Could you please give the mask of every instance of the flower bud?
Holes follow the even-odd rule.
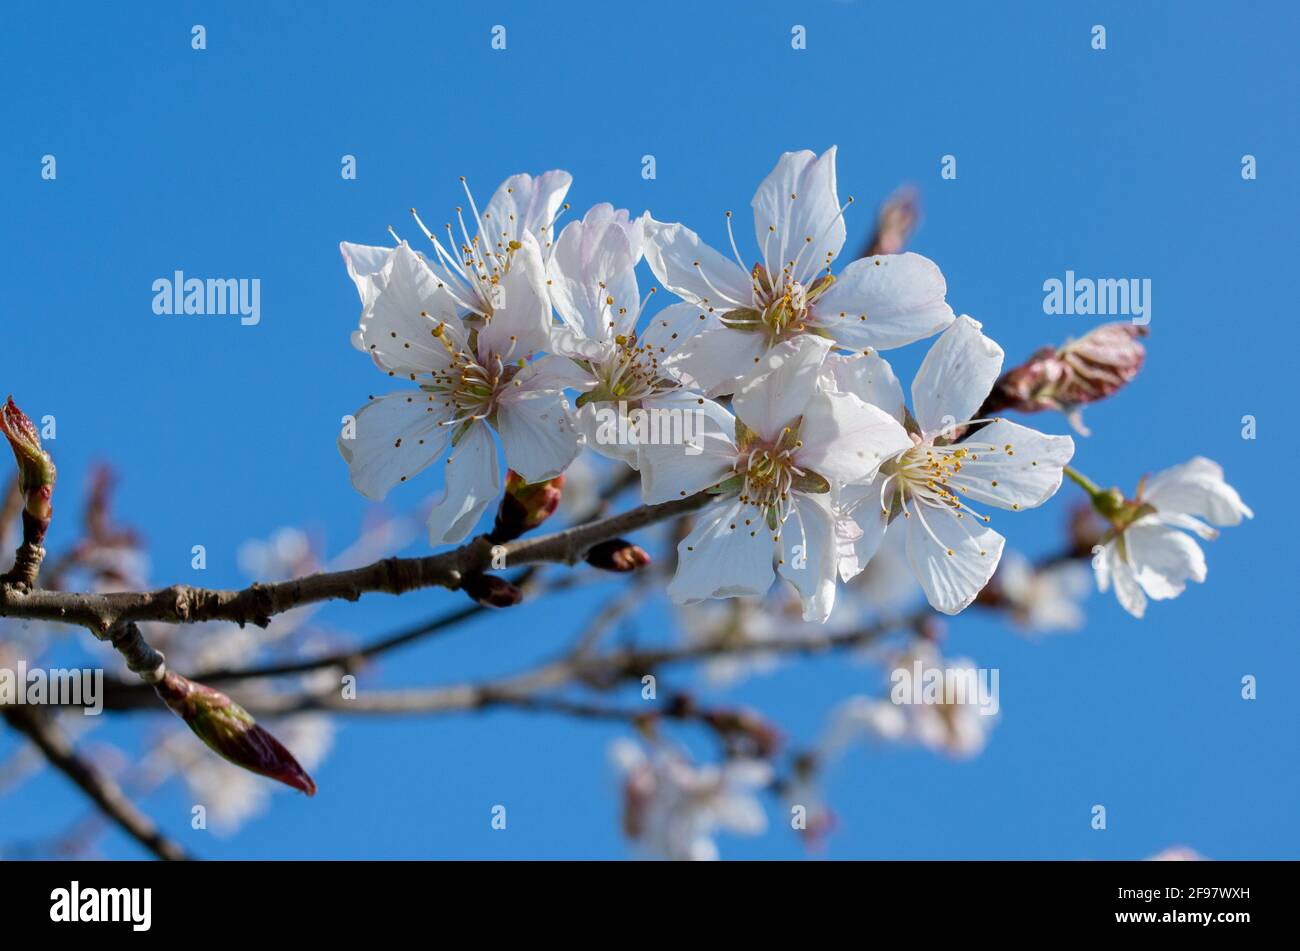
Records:
[[[158,695],[209,748],[233,764],[293,787],[311,796],[317,791],[315,783],[287,749],[267,731],[258,725],[250,714],[223,693],[169,671],[154,686]]]
[[[585,553],[584,560],[594,567],[604,570],[618,572],[630,572],[649,565],[652,559],[642,548],[624,539],[617,538],[596,544]]]
[[[1023,364],[1007,372],[1000,378],[981,411],[985,417],[1009,408],[1027,413],[1050,409],[1066,412],[1073,427],[1084,436],[1089,434],[1080,417],[1079,407],[1110,397],[1137,375],[1145,360],[1145,349],[1138,338],[1147,335],[1146,327],[1120,322],[1114,322],[1099,326],[1060,348],[1046,347],[1039,349]]]
[[[512,607],[523,601],[523,593],[520,588],[503,578],[489,574],[476,572],[466,575],[462,581],[461,587],[471,599],[484,606],[498,608]]]
[[[56,469],[50,456],[42,447],[39,434],[33,423],[16,405],[11,395],[0,411],[0,429],[8,440],[16,458],[19,474],[19,484],[25,498],[25,511],[35,519],[48,522],[51,514],[51,501],[53,488],[56,480]]]
[[[508,470],[504,492],[490,539],[494,543],[508,542],[541,525],[556,511],[561,501],[565,478],[563,474],[549,480],[537,483],[527,483],[514,470]]]

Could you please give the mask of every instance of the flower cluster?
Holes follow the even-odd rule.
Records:
[[[373,500],[442,459],[444,490],[428,517],[432,545],[462,542],[502,492],[498,444],[517,487],[552,482],[587,448],[638,470],[646,504],[710,495],[678,549],[678,570],[667,591],[678,604],[766,593],[778,575],[799,592],[804,620],[823,622],[831,615],[838,584],[862,573],[887,535],[901,535],[908,567],[935,610],[953,615],[971,604],[994,576],[1005,545],[990,513],[1039,507],[1058,490],[1076,448],[1070,436],[1046,434],[995,415],[1005,409],[1068,411],[1110,395],[1137,375],[1145,351],[1128,329],[1110,326],[1003,374],[1003,351],[972,317],[954,314],[939,266],[916,253],[869,254],[843,262],[848,201],[839,202],[834,146],[820,156],[808,151],[785,153],[752,197],[753,243],[743,254],[728,210],[724,216],[729,254],[713,249],[688,227],[600,204],[559,230],[572,177],[564,171],[510,177],[481,210],[465,184],[466,204],[438,235],[411,212],[428,245],[421,253],[399,238],[395,247],[340,246],[363,306],[353,343],[400,385],[346,418],[338,443],[356,489]],[[1182,580],[1160,584],[1131,560],[1142,555],[1150,523],[1130,517],[1111,536],[1098,581],[1166,597]],[[907,398],[883,351],[934,337]],[[636,271],[643,262],[676,301],[651,314]],[[898,251],[916,213],[909,203],[891,238],[871,247]],[[1189,552],[1178,576],[1198,576]],[[1167,531],[1170,516],[1151,516]]]

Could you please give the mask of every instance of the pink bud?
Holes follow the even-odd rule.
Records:
[[[25,496],[25,510],[34,518],[48,521],[52,512],[51,499],[57,473],[51,457],[42,447],[38,431],[29,418],[19,409],[10,396],[4,406],[0,408],[0,429],[8,440],[13,451],[18,465],[20,486]]]
[[[495,575],[477,572],[466,575],[462,581],[461,587],[470,598],[484,606],[498,608],[511,607],[520,603],[523,599],[523,593],[521,589],[505,579]]]
[[[498,511],[494,528],[490,536],[491,541],[498,544],[516,539],[526,532],[539,526],[554,514],[560,504],[565,477],[561,474],[552,479],[537,483],[527,483],[514,470],[508,470],[505,489]]]
[[[267,731],[258,725],[250,714],[223,693],[169,671],[154,687],[158,695],[174,713],[181,717],[194,733],[212,750],[235,765],[283,783],[312,796],[316,791],[315,783],[287,749]]]
[[[599,543],[588,550],[584,557],[587,563],[599,569],[617,572],[630,572],[651,564],[651,558],[642,548],[624,539],[618,538]]]
[[[868,246],[867,256],[882,254],[897,254],[903,250],[919,219],[919,203],[915,189],[903,188],[893,194],[879,209],[875,233]]]

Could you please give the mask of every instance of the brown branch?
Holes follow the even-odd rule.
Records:
[[[240,590],[215,590],[176,585],[150,592],[95,593],[28,590],[7,584],[0,588],[0,615],[82,625],[101,638],[119,624],[144,621],[184,623],[220,620],[265,627],[273,616],[302,605],[336,599],[355,601],[364,593],[381,592],[395,595],[426,587],[458,588],[466,575],[492,569],[494,549],[510,568],[543,563],[576,564],[594,544],[697,510],[714,497],[700,493],[671,502],[642,506],[620,514],[545,535],[493,546],[483,535],[458,548],[431,556],[384,559],[360,568],[316,574],[279,583],[257,583]]]
[[[51,764],[79,787],[93,801],[103,814],[158,858],[168,860],[186,860],[191,858],[180,845],[165,836],[149,818],[139,811],[114,781],[76,753],[70,742],[47,713],[31,707],[13,705],[0,709],[0,713],[13,728],[29,738]]]

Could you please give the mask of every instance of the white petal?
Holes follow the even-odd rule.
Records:
[[[869,483],[836,487],[834,500],[837,514],[837,535],[839,539],[840,577],[846,582],[861,573],[875,555],[884,539],[889,523],[887,513],[882,509],[881,494],[886,480],[882,477],[878,477]]]
[[[1202,518],[1216,525],[1231,526],[1240,524],[1242,517],[1253,518],[1253,512],[1242,501],[1238,493],[1224,481],[1222,468],[1216,463],[1204,457],[1195,457],[1189,461],[1162,471],[1146,481],[1142,500],[1152,504],[1158,511],[1182,514]]]
[[[573,414],[575,427],[582,438],[583,445],[604,456],[622,462],[634,469],[639,467],[639,453],[636,441],[632,438],[623,441],[605,438],[605,432],[601,429],[599,413],[601,409],[610,409],[608,404],[587,403]]]
[[[819,391],[808,404],[799,433],[803,446],[794,454],[796,463],[834,481],[852,483],[870,480],[885,460],[911,447],[912,442],[905,429],[882,409],[864,402],[851,393]]]
[[[694,494],[732,475],[738,452],[734,440],[734,418],[718,404],[692,393],[682,391],[655,400],[651,408],[674,409],[693,414],[691,418],[695,438],[688,444],[675,444],[665,441],[641,443],[638,448],[639,468],[641,472],[643,501],[652,504],[664,502]]]
[[[808,150],[784,153],[773,170],[759,186],[752,200],[756,240],[760,249],[766,248],[768,265],[778,271],[798,257],[799,267],[792,277],[802,283],[813,273],[823,268],[840,253],[846,238],[846,227],[839,209],[835,169],[836,149],[833,145],[820,158]]]
[[[545,282],[545,269],[537,242],[530,237],[525,237],[520,248],[514,252],[510,270],[493,289],[492,316],[479,331],[477,345],[480,363],[490,362],[494,354],[510,360],[525,358],[546,348],[549,343],[552,324],[550,299]]]
[[[703,391],[710,396],[718,396],[732,393],[740,381],[755,371],[768,348],[763,334],[731,329],[718,326],[699,333],[682,343],[676,354],[663,363],[664,369],[675,376],[686,386]]]
[[[353,486],[363,495],[373,500],[382,500],[393,486],[412,477],[432,463],[447,447],[451,435],[450,428],[440,425],[445,416],[444,409],[419,390],[413,389],[392,393],[371,401],[355,413],[355,433],[352,439],[340,437],[337,444],[348,465]]]
[[[691,339],[704,331],[721,327],[717,317],[709,314],[697,305],[683,302],[666,307],[649,319],[638,337],[638,342],[651,348],[661,365],[673,356]]]
[[[444,467],[444,492],[431,509],[427,522],[431,546],[459,543],[472,531],[487,508],[495,502],[500,492],[500,476],[496,449],[488,424],[477,422],[472,425],[454,448]]]
[[[551,170],[535,178],[526,173],[514,175],[501,184],[483,212],[483,223],[489,248],[494,248],[498,242],[507,243],[511,240],[521,240],[521,233],[531,233],[543,247],[554,241],[555,235],[546,229],[553,223],[572,181],[572,177],[567,171]]]
[[[937,265],[919,254],[909,252],[897,255],[879,255],[854,261],[838,274],[833,285],[814,302],[813,315],[818,324],[827,328],[841,346],[855,350],[896,348],[930,336],[948,327],[954,319],[953,311],[945,301],[946,283]]]
[[[570,415],[568,404],[561,392],[552,391],[525,388],[512,391],[500,400],[495,419],[497,429],[501,437],[507,465],[530,483],[544,481],[560,474],[575,458],[580,448],[579,434]]]
[[[1182,593],[1188,579],[1202,583],[1206,576],[1206,565],[1203,552],[1195,541],[1184,532],[1164,526],[1156,519],[1145,517],[1130,525],[1124,532],[1123,539],[1137,582],[1151,599],[1160,600],[1171,599]]]
[[[355,283],[364,308],[369,308],[375,299],[387,284],[390,266],[396,249],[389,247],[366,246],[342,241],[339,246],[349,274]]]
[[[1121,555],[1117,541],[1112,541],[1105,548],[1100,558],[1094,559],[1094,568],[1096,572],[1099,589],[1104,592],[1113,580],[1117,598],[1122,607],[1133,616],[1140,619],[1144,616],[1147,603],[1147,598],[1137,580],[1133,569]]]
[[[552,301],[561,320],[590,339],[607,339],[615,333],[609,325],[622,311],[624,324],[634,320],[639,306],[639,295],[634,269],[636,261],[626,227],[626,222],[615,217],[611,206],[603,205],[592,209],[582,221],[573,222],[564,228],[547,265]]]
[[[669,224],[649,219],[646,223],[645,258],[655,276],[663,286],[687,302],[704,306],[706,310],[724,312],[740,307],[751,307],[753,300],[753,287],[749,274],[734,261],[701,242],[697,234],[679,223]]]
[[[823,622],[829,617],[834,604],[838,556],[835,522],[829,503],[829,494],[816,496],[795,493],[793,508],[780,531],[783,556],[777,571],[800,593],[804,621]],[[759,526],[758,531],[764,535],[766,526]]]
[[[981,332],[981,324],[964,315],[950,325],[931,347],[913,381],[912,402],[915,417],[925,436],[933,436],[950,426],[972,419],[997,380],[1004,356],[1002,348]]]
[[[771,348],[737,391],[732,402],[733,410],[743,423],[766,441],[776,441],[783,429],[802,415],[817,390],[817,382],[831,343],[823,338],[803,334]]]
[[[434,333],[440,327],[454,345],[462,346],[463,332],[454,304],[423,260],[404,242],[395,249],[388,271],[388,280],[363,317],[359,332],[362,346],[382,369],[404,377],[445,370],[450,359],[447,349]]]
[[[880,408],[900,423],[904,422],[906,403],[901,385],[888,362],[874,351],[849,355],[832,354],[827,360],[826,367],[836,387],[842,391],[852,393],[864,401]]]
[[[942,509],[916,504],[908,506],[907,527],[907,554],[914,571],[932,607],[945,614],[955,615],[969,605],[992,577],[1002,553],[1004,540],[1001,535],[977,522],[969,516],[959,519],[947,508]]]
[[[772,564],[775,546],[771,532],[757,518],[753,507],[732,499],[710,508],[700,515],[694,529],[678,546],[678,565],[676,573],[668,588],[668,594],[675,603],[687,604],[709,599],[750,595],[761,596],[770,588],[773,578]],[[746,517],[752,521],[750,525],[745,524]]]
[[[962,462],[962,469],[952,479],[952,485],[969,498],[1006,509],[1020,510],[1036,507],[1054,495],[1061,485],[1064,467],[1074,455],[1074,445],[1072,437],[1049,435],[1006,420],[999,420],[974,432],[957,446],[971,452]]]

